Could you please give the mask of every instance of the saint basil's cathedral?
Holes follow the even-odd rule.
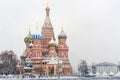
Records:
[[[24,39],[24,41],[26,45],[26,48],[22,56],[21,57],[21,64],[23,67],[22,69],[23,73],[39,74],[52,75],[59,75],[57,74],[64,75],[71,75],[72,73],[72,68],[70,62],[69,63],[68,52],[69,50],[67,44],[66,45],[67,36],[64,32],[63,28],[58,36],[58,45],[55,41],[55,38],[53,29],[50,19],[49,15],[50,11],[50,9],[48,5],[45,10],[46,10],[46,16],[42,29],[41,33],[37,31],[35,34],[31,34],[31,33],[30,29],[28,34]]]

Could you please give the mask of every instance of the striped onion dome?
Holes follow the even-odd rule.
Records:
[[[27,43],[31,43],[32,41],[32,36],[30,32],[29,33],[24,39],[24,42]]]
[[[48,45],[50,47],[56,47],[56,44],[54,40],[52,39],[54,38],[52,38]]]
[[[60,34],[59,33],[58,39],[66,39],[67,37],[68,36],[64,33],[63,28]]]
[[[32,36],[32,40],[37,40],[35,39],[42,40],[43,38],[43,36],[38,34],[33,34]]]

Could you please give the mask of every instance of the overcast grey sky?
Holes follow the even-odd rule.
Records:
[[[59,33],[60,33],[62,24],[63,24],[65,33],[68,35],[67,43],[69,47],[69,55],[70,61],[75,70],[76,66],[77,68],[77,64],[78,60],[83,59],[87,60],[89,64],[90,63],[95,62],[95,63],[105,61],[117,63],[120,61],[120,0],[49,0],[49,5],[51,9],[50,14],[51,21],[54,28],[56,39]],[[25,48],[24,39],[24,38],[28,33],[28,25],[31,25],[31,31],[34,32],[35,30],[35,25],[38,21],[39,25],[39,30],[41,33],[41,28],[43,24],[45,17],[45,9],[47,2],[47,0],[0,0],[0,47],[0,51],[9,50],[11,49],[20,56],[23,52]]]

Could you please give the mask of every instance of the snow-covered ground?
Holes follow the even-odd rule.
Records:
[[[38,78],[39,77],[34,77],[30,78],[32,77],[27,77],[27,76],[23,78],[21,78],[23,77],[18,75],[14,76],[14,75],[7,76],[3,75],[5,76],[0,76],[0,80],[120,80],[120,77],[110,76],[112,77],[108,76],[110,77],[81,77],[69,76],[59,77],[61,78],[57,77],[40,77]]]

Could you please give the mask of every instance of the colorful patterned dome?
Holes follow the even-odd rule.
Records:
[[[53,37],[52,39],[49,43],[48,46],[51,47],[56,47],[56,44],[54,40],[53,41]]]
[[[43,38],[43,36],[38,34],[33,34],[32,36],[32,40],[39,39],[37,40],[42,40]]]
[[[62,30],[58,37],[60,39],[66,39],[67,37],[63,30]]]
[[[27,43],[31,43],[32,41],[32,36],[30,32],[24,39],[24,42]]]

